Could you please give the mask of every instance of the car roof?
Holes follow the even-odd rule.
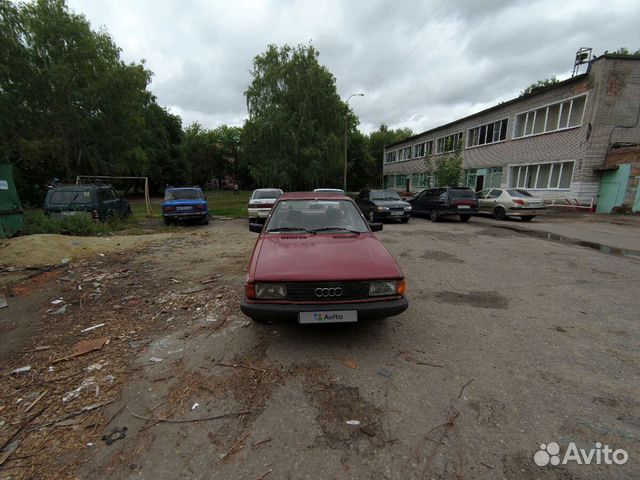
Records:
[[[276,188],[258,188],[260,189],[255,189],[254,192],[263,191],[278,191],[282,192],[282,189]]]
[[[346,195],[341,193],[335,192],[288,192],[281,195],[278,200],[308,200],[312,199],[329,200],[345,200]]]
[[[182,187],[167,187],[166,190],[200,190],[202,189],[198,186],[186,186]]]
[[[51,190],[61,191],[62,190],[70,191],[85,190],[94,190],[102,188],[111,188],[110,184],[97,185],[95,184],[71,184],[73,185],[54,186]]]

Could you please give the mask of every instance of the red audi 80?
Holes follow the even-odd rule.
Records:
[[[299,192],[282,194],[275,204],[264,224],[250,224],[250,230],[260,234],[253,249],[248,271],[244,297],[241,303],[243,313],[256,321],[295,320],[302,324],[355,322],[366,319],[390,317],[406,310],[409,304],[405,296],[406,282],[402,271],[395,260],[373,233],[382,229],[382,224],[376,223],[369,224],[353,201],[341,193]]]

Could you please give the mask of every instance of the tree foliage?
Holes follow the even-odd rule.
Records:
[[[253,79],[245,93],[249,117],[244,126],[242,145],[250,175],[258,186],[275,186],[286,189],[309,189],[319,186],[340,186],[342,174],[345,116],[348,122],[348,131],[352,133],[358,121],[338,95],[334,76],[318,62],[318,51],[311,45],[301,45],[297,47],[269,45],[264,53],[255,57],[251,73]]]
[[[540,80],[530,85],[521,92],[520,96],[522,96],[530,94],[540,90],[548,86],[556,84],[561,82],[554,75],[553,77]]]
[[[91,175],[153,175],[154,183],[161,183],[164,175],[180,164],[181,121],[157,105],[147,89],[152,73],[141,63],[126,63],[120,59],[120,51],[106,31],[94,31],[84,16],[70,12],[64,0],[39,0],[33,3],[13,3],[8,0],[0,0],[0,160],[14,164],[17,175],[17,183],[23,197],[34,200],[43,193],[43,186],[53,177],[70,178],[78,174]]]
[[[628,55],[636,57],[640,57],[640,49],[636,50],[637,51],[632,52],[626,47],[619,47],[614,53],[613,51],[614,54],[623,55]]]
[[[434,178],[436,186],[457,186],[461,184],[463,173],[463,159],[462,157],[463,143],[462,139],[453,152],[449,154],[436,156],[432,155],[425,159],[427,170]]]

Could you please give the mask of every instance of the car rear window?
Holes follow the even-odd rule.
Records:
[[[511,189],[506,191],[511,195],[510,196],[523,198],[526,197],[532,197],[532,195],[528,192],[524,190],[515,189]]]
[[[193,199],[201,200],[203,199],[203,195],[200,189],[177,189],[175,190],[167,190],[165,193],[165,200],[195,200]]]
[[[279,197],[281,193],[279,190],[273,189],[271,190],[263,190],[255,191],[252,198],[255,199],[268,199],[277,198]]]
[[[58,205],[84,205],[92,203],[92,198],[91,191],[85,190],[58,190],[52,192],[48,203]]]
[[[395,200],[401,200],[401,197],[394,191],[386,190],[381,191],[371,191],[370,195],[370,199],[373,201],[378,200],[376,201]]]
[[[368,228],[366,224],[354,203],[349,200],[284,200],[277,203],[266,228],[267,231],[280,231],[311,230],[335,228],[337,230],[344,229],[359,232],[367,232]]]
[[[470,189],[466,188],[451,188],[449,191],[450,198],[464,198],[475,199],[476,197],[475,193]]]

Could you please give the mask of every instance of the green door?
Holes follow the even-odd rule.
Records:
[[[611,213],[612,209],[617,206],[622,205],[628,182],[631,164],[619,165],[619,170],[604,172],[601,179],[596,211],[598,213]]]
[[[636,177],[637,181],[636,193],[634,203],[632,210],[634,212],[639,212],[640,210],[640,177]]]

